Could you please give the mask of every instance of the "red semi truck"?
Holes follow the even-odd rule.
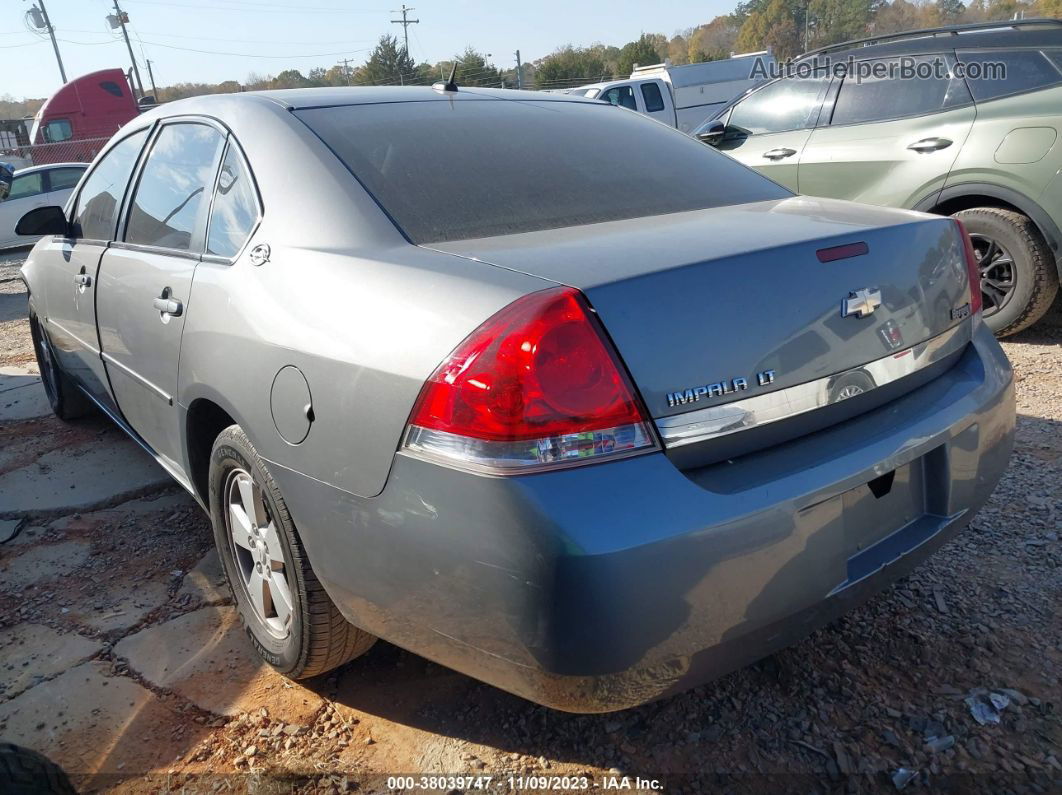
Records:
[[[123,71],[117,67],[83,75],[65,84],[45,102],[35,117],[30,134],[33,164],[65,162],[90,162],[110,137],[124,124],[137,116],[140,109]]]

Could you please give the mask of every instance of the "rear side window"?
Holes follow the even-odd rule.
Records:
[[[633,110],[637,110],[637,107],[632,86],[628,85],[624,85],[611,88],[602,93],[599,99],[610,104],[624,107]]]
[[[147,129],[126,138],[114,146],[101,160],[87,178],[80,192],[73,220],[76,236],[90,239],[105,240],[113,239],[118,209],[123,197],[134,166],[147,137]]]
[[[33,173],[17,176],[13,179],[8,197],[8,200],[28,197],[37,195],[43,192],[43,176],[42,172],[33,172]]]
[[[831,124],[836,125],[861,123],[901,118],[936,112],[970,102],[970,95],[962,79],[956,76],[951,68],[936,70],[936,65],[945,66],[939,55],[904,58],[905,64],[898,59],[865,62],[867,72],[845,78],[835,102]],[[921,67],[927,71],[921,76],[904,76],[904,69],[917,69]]]
[[[177,123],[164,126],[152,146],[142,171],[130,209],[125,238],[126,242],[185,251],[191,250],[196,234],[201,232],[205,224],[205,212],[216,174],[217,162],[224,137],[217,129],[206,125],[191,123]]]
[[[651,113],[664,110],[664,104],[661,92],[659,86],[655,83],[646,83],[641,86],[641,90],[646,111]]]
[[[256,192],[249,173],[235,146],[230,144],[222,164],[210,217],[206,253],[227,258],[233,257],[240,251],[250,234],[257,219],[258,211]]]
[[[755,92],[734,107],[727,125],[750,134],[761,134],[803,129],[813,124],[829,84],[828,78],[821,77],[781,79]]]
[[[121,87],[116,83],[112,81],[104,81],[100,83],[100,87],[106,92],[116,97],[122,97],[123,93]]]
[[[428,243],[533,231],[781,198],[792,195],[782,187],[695,140],[634,114],[620,114],[594,101],[512,101],[458,99],[298,110],[296,114],[331,148],[413,243]]]
[[[1062,62],[1057,53],[1053,62],[1043,52],[1031,51],[1003,51],[959,52],[958,57],[967,69],[967,81],[975,101],[985,101],[1000,97],[1038,89],[1062,83],[1062,73],[1056,64]]]
[[[54,191],[69,189],[75,187],[84,172],[85,168],[58,168],[49,170],[48,174],[49,182],[49,190]]]

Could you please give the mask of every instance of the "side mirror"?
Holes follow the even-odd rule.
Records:
[[[11,187],[13,180],[13,171],[8,168],[6,164],[0,163],[0,201],[4,200],[9,196]]]
[[[17,224],[15,230],[16,235],[25,236],[68,235],[69,227],[63,208],[56,206],[46,206],[33,209],[23,215]]]
[[[721,120],[712,120],[695,132],[694,136],[703,143],[714,146],[721,142],[727,129]]]

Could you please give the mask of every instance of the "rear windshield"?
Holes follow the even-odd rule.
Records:
[[[412,242],[419,244],[484,237],[656,215],[788,197],[790,192],[706,145],[637,114],[601,103],[557,101],[508,101],[463,99],[319,108],[297,111],[297,115],[334,151]]]

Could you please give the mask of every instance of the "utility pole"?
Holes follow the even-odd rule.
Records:
[[[39,6],[39,11],[43,25],[36,24],[37,20],[34,19],[35,27],[44,27],[49,34],[64,85],[67,81],[67,78],[55,35],[54,28],[51,23],[45,5],[44,0],[38,0]],[[31,8],[29,14],[34,17],[33,12],[37,10],[36,5]]]
[[[408,19],[406,14],[416,9],[408,7],[403,4],[400,11],[396,10],[391,13],[402,13],[402,20],[391,20],[392,24],[399,24],[403,26],[404,43],[404,47],[407,57],[409,52],[408,47],[408,26],[412,24],[418,24],[420,19]]]
[[[523,89],[522,74],[522,68],[520,52],[518,49],[515,53],[516,65],[517,89]]]
[[[122,32],[128,51],[131,61],[136,84],[135,88],[139,91],[140,97],[144,96],[144,92],[143,85],[136,60],[131,45],[126,26],[129,17],[121,9],[118,4],[118,0],[114,0],[114,7],[116,20]]]
[[[153,77],[152,62],[150,59],[146,59],[147,68],[149,75],[149,79],[152,89],[152,95],[155,99],[156,102],[158,102],[158,94],[154,79]]]
[[[810,15],[810,0],[809,1],[805,10],[805,19],[804,42],[804,51],[805,53],[809,51],[809,37]]]
[[[343,71],[347,86],[351,86],[351,73],[349,67],[350,59],[343,59],[337,64],[342,64],[343,68]]]

